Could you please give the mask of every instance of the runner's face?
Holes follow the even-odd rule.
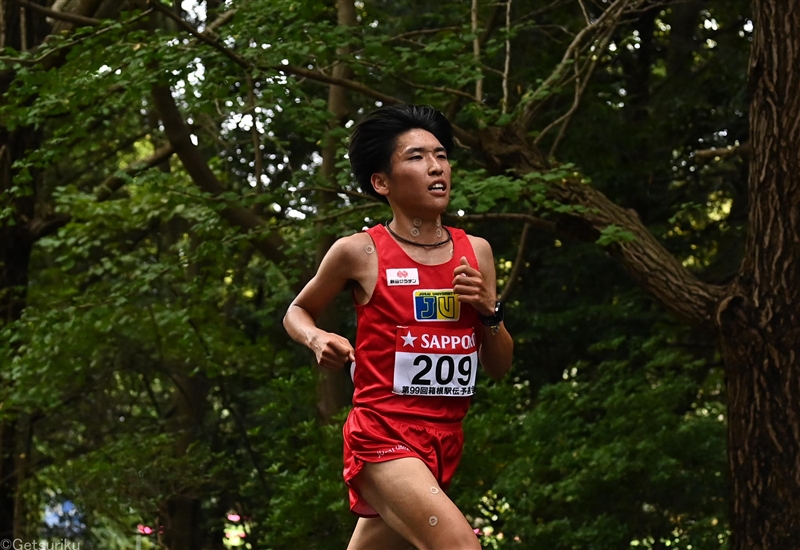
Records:
[[[451,182],[451,171],[445,149],[432,133],[421,129],[412,129],[398,136],[396,146],[391,158],[391,172],[373,175],[373,185],[378,180],[376,190],[388,198],[392,207],[407,209],[410,213],[422,210],[428,211],[433,210],[437,215],[444,211],[449,201]]]

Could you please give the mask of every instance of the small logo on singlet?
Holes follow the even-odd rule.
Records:
[[[412,285],[419,285],[418,268],[401,268],[399,269],[386,269],[387,286]]]
[[[460,317],[460,305],[455,294],[452,289],[442,289],[440,290],[416,290],[413,295],[414,305],[414,313],[416,321],[458,321]]]

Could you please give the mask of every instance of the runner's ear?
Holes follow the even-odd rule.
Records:
[[[386,196],[389,194],[388,179],[384,173],[380,172],[381,173],[375,173],[371,176],[370,181],[374,189],[379,195]]]

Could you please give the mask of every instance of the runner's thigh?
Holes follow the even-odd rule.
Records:
[[[360,518],[353,533],[349,544],[346,550],[413,550],[413,546],[384,522],[382,518]]]
[[[366,463],[362,471],[350,482],[360,495],[375,509],[389,526],[420,550],[480,550],[480,544],[471,527],[459,510],[439,486],[436,480],[423,462],[416,458],[402,458],[380,463]]]

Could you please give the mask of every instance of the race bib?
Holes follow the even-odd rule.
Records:
[[[457,329],[407,327],[398,327],[397,331],[393,386],[393,393],[404,395],[445,396],[472,396],[475,392],[475,384],[478,365],[475,333],[472,328]]]

